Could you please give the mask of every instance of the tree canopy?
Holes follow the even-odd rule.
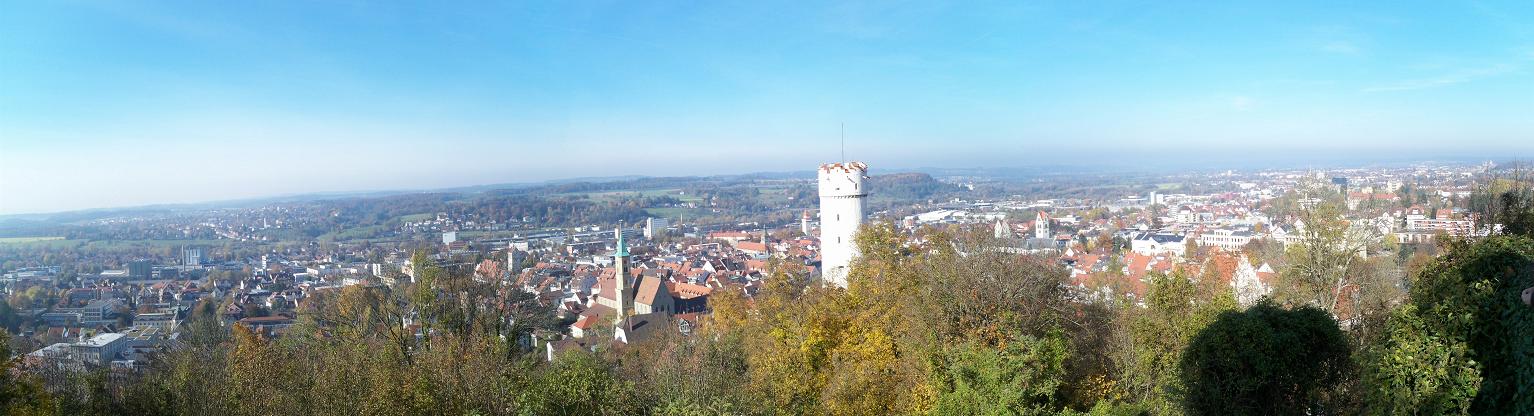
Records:
[[[1189,413],[1197,415],[1306,415],[1325,409],[1333,389],[1347,377],[1350,369],[1350,348],[1348,342],[1332,317],[1320,309],[1309,306],[1288,310],[1266,300],[1243,311],[1227,311],[1194,337],[1183,357],[1180,367],[1186,389],[1185,404]]]

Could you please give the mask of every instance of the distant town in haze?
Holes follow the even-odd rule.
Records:
[[[1060,279],[1060,290],[1076,301],[1146,308],[1159,276],[1197,276],[1243,309],[1284,289],[1281,274],[1305,260],[1294,255],[1321,237],[1355,255],[1364,266],[1349,266],[1349,272],[1398,277],[1441,251],[1444,243],[1501,234],[1502,226],[1482,218],[1488,182],[1513,175],[1520,164],[1420,162],[1388,167],[1194,172],[1157,174],[1016,172],[988,177],[983,170],[954,170],[945,174],[878,171],[876,165],[850,161],[823,164],[812,174],[788,173],[708,177],[628,178],[361,196],[311,196],[294,200],[89,211],[8,217],[0,227],[0,280],[10,300],[2,318],[23,363],[60,382],[95,370],[142,375],[184,343],[189,319],[217,328],[240,328],[273,343],[300,331],[329,331],[311,316],[347,291],[404,292],[454,276],[490,289],[480,310],[512,307],[546,316],[492,315],[508,348],[550,363],[569,353],[621,351],[657,343],[684,343],[710,324],[715,298],[751,302],[784,274],[801,276],[811,285],[846,290],[862,227],[887,228],[903,244],[918,244],[933,233],[981,236],[995,253],[1031,258]],[[1364,309],[1384,301],[1351,282],[1326,307],[1343,331],[1365,323]],[[394,310],[404,342],[422,343],[439,334],[419,309]],[[1304,222],[1321,210],[1347,224],[1337,235],[1325,236]],[[1407,282],[1387,277],[1388,291],[1406,290]]]
[[[0,8],[0,415],[1037,415],[1082,416],[1322,415],[1534,415],[1534,163],[1534,6],[1527,2],[1453,1],[1414,4],[957,2],[685,3],[94,2],[9,3]]]

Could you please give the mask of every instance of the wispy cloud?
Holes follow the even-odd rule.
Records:
[[[1485,67],[1464,69],[1436,77],[1410,80],[1396,83],[1365,88],[1362,92],[1383,92],[1416,90],[1443,87],[1471,82],[1477,80],[1505,74],[1518,70],[1519,66],[1508,64],[1499,64]]]

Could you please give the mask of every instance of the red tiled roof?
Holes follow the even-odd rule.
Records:
[[[616,299],[615,295],[616,291],[616,281],[609,272],[608,274],[599,278],[595,287],[596,292],[596,296],[608,299]]]
[[[762,253],[767,253],[768,249],[767,245],[759,242],[743,241],[735,244],[735,246],[738,250]]]
[[[690,299],[703,296],[707,296],[711,293],[713,289],[709,287],[681,282],[668,282],[667,285],[668,292],[674,297],[682,299]]]
[[[1126,256],[1126,260],[1128,264],[1128,271],[1127,275],[1134,280],[1142,279],[1149,270],[1149,265],[1152,259],[1151,257],[1137,254],[1139,253],[1129,252]]]
[[[658,278],[650,277],[644,277],[641,282],[634,301],[637,304],[654,305],[657,294],[659,294],[661,282]]]
[[[584,315],[578,318],[576,322],[572,324],[572,327],[584,330],[590,329],[598,319],[595,315]]]

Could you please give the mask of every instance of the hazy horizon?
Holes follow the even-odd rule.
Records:
[[[805,170],[839,157],[839,125],[846,124],[846,156],[885,169],[1137,164],[1145,168],[1290,165],[1519,158],[1534,152],[1534,3],[1456,2],[1368,7],[1322,3],[1254,5],[1127,3],[1102,4],[852,3],[790,7],[763,4],[631,5],[624,9],[565,3],[416,8],[389,4],[83,3],[62,4],[11,3],[0,17],[0,215],[199,202],[332,192],[439,188],[605,176],[687,176]]]
[[[1485,161],[1519,161],[1524,160],[1462,154],[1454,157],[1422,158],[1406,156],[1358,159],[1342,156],[1329,160],[1319,157],[1312,161],[1299,161],[1291,159],[1280,159],[1252,165],[1228,164],[1192,156],[1182,160],[1171,160],[1161,164],[1137,165],[1131,168],[1082,162],[1047,165],[981,166],[895,166],[891,167],[871,166],[870,174],[874,175],[941,170],[978,170],[985,171],[1069,169],[1069,172],[1098,173],[1127,172],[1149,174],[1180,172],[1209,172],[1227,170],[1249,171],[1281,169],[1315,169],[1322,170],[1405,165],[1421,163],[1473,163]],[[445,191],[464,188],[522,185],[535,186],[553,183],[586,181],[597,182],[638,178],[736,176],[760,174],[814,174],[814,164],[797,169],[643,174],[635,173],[577,177],[555,177],[527,180],[490,180],[485,182],[453,183],[415,187],[397,187],[330,189],[232,196],[228,198],[171,200],[155,201],[139,204],[90,206],[51,211],[15,212],[0,212],[0,217],[47,215],[84,211],[128,209],[169,206],[219,204],[301,197],[349,196],[379,193],[387,194],[398,193]]]

